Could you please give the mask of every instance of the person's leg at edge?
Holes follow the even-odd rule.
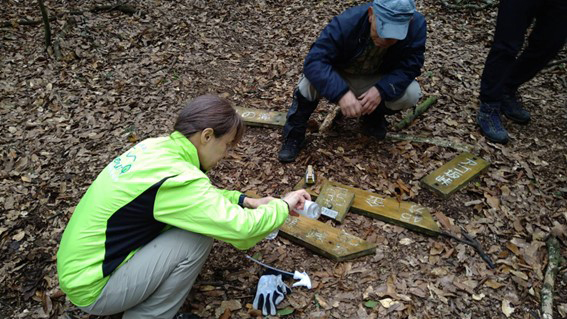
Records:
[[[564,45],[567,37],[567,29],[564,24],[567,19],[567,2],[562,0],[546,0],[541,2],[536,14],[534,28],[529,36],[527,46],[520,55],[510,71],[510,75],[503,84],[503,94],[501,112],[516,123],[525,124],[530,121],[530,113],[525,110],[517,93],[518,88],[524,83],[530,80],[546,66],[548,62],[554,58]]]
[[[309,118],[317,106],[319,101],[319,94],[309,81],[303,75],[294,93],[292,103],[288,112],[286,122],[283,129],[283,143],[278,155],[279,160],[283,162],[290,162],[296,159],[304,143],[307,125]]]
[[[393,101],[383,101],[374,112],[363,118],[363,129],[365,134],[380,139],[384,139],[386,135],[388,122],[385,118],[385,115],[391,115],[402,111],[416,105],[417,101],[422,97],[422,92],[418,82],[414,80],[407,88],[403,95],[399,98]]]
[[[208,256],[214,240],[209,237],[175,228],[161,234],[143,247],[126,263],[113,273],[98,299],[92,305],[80,308],[89,313],[99,315],[106,315],[124,312],[123,319],[138,318],[173,318],[176,313],[182,305]]]
[[[500,116],[500,112],[502,96],[502,84],[509,74],[518,54],[522,47],[525,34],[534,17],[534,9],[537,4],[537,0],[500,0],[493,45],[487,57],[481,79],[480,92],[480,104],[476,120],[482,134],[484,135],[491,141],[499,143],[508,143],[508,134],[502,123]]]
[[[526,32],[533,20],[535,15],[534,11],[538,0],[501,0],[499,6],[493,43],[486,59],[481,79],[480,88],[480,100],[484,102],[499,102],[502,94],[502,84],[504,80],[508,75],[523,45]]]

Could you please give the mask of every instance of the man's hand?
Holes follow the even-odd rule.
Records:
[[[341,109],[342,114],[347,117],[357,117],[362,115],[362,105],[360,101],[356,98],[353,92],[349,90],[349,91],[342,96],[338,103]]]
[[[290,209],[290,213],[292,213],[294,209],[295,210],[299,210],[303,209],[305,201],[306,200],[311,200],[310,194],[304,189],[299,189],[301,190],[294,191],[287,194],[282,199],[288,204]]]
[[[253,198],[247,197],[245,198],[243,203],[245,208],[250,208],[255,209],[262,205],[267,204],[275,198],[270,196],[266,196],[268,197],[258,198]]]
[[[373,86],[367,91],[361,95],[358,99],[359,99],[362,106],[362,115],[366,115],[372,113],[378,106],[381,102],[382,99],[379,90],[375,87]]]

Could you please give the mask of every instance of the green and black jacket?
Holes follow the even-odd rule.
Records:
[[[193,144],[179,132],[174,132],[170,136],[145,140],[118,157],[106,166],[89,188],[77,206],[63,234],[57,257],[57,267],[61,288],[75,305],[82,307],[92,304],[100,294],[111,274],[134,255],[138,249],[151,241],[163,231],[175,227],[212,237],[231,244],[239,249],[248,249],[264,238],[269,233],[283,224],[288,215],[288,206],[283,200],[275,200],[256,209],[245,209],[238,205],[241,192],[222,190],[214,187],[207,176],[201,171],[197,151]]]

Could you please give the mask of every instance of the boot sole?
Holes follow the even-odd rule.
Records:
[[[508,139],[504,140],[499,140],[493,139],[481,132],[483,136],[485,136],[487,140],[488,140],[495,143],[503,144],[507,144],[509,140]]]
[[[519,124],[524,125],[528,124],[530,121],[530,119],[524,120],[516,118],[507,114],[503,112],[502,112],[505,116],[507,118],[515,123]]]

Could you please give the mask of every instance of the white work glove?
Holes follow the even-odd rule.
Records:
[[[260,277],[258,284],[255,298],[253,302],[253,307],[258,310],[262,310],[262,315],[276,315],[276,306],[284,300],[286,294],[291,292],[290,288],[282,281],[282,275],[264,275]]]

